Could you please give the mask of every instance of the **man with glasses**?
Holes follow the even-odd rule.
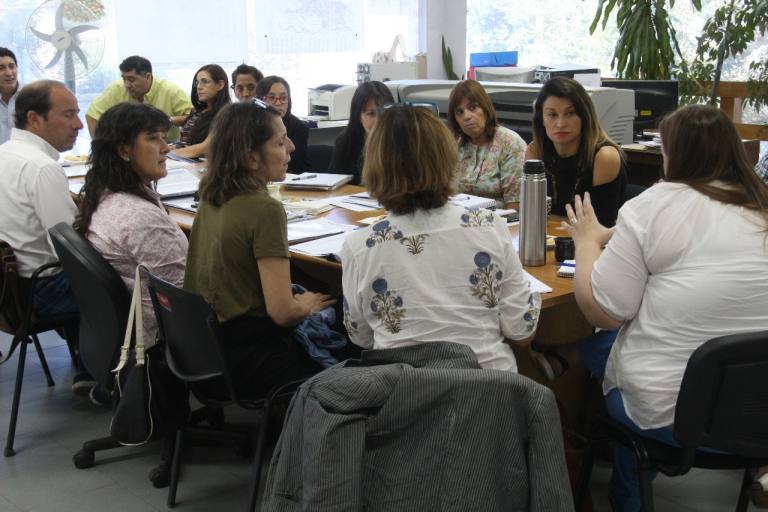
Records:
[[[14,126],[14,105],[20,88],[18,80],[18,70],[16,56],[12,51],[6,48],[0,47],[0,145],[10,139],[11,130]]]
[[[244,64],[240,64],[232,73],[232,88],[238,101],[250,101],[256,97],[256,88],[259,81],[263,79],[263,75],[257,68]]]
[[[121,79],[114,82],[107,87],[103,93],[93,100],[86,114],[86,119],[91,137],[93,137],[97,121],[106,110],[117,104],[129,101],[136,101],[152,105],[167,114],[175,126],[183,125],[192,107],[189,94],[174,83],[167,80],[154,78],[150,61],[140,56],[132,56],[125,59],[120,65]],[[168,140],[178,140],[178,129],[174,127],[167,135]]]

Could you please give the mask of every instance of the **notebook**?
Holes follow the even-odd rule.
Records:
[[[557,275],[560,277],[574,277],[575,273],[575,260],[564,260],[558,270]]]
[[[168,170],[167,176],[157,181],[156,191],[163,199],[176,197],[193,195],[198,190],[199,182],[199,178],[191,172],[183,168]]]
[[[292,179],[287,179],[283,182],[285,189],[306,190],[320,190],[327,191],[334,190],[338,188],[352,180],[353,176],[347,174],[315,173],[305,172]]]
[[[337,223],[324,218],[315,219],[289,223],[287,229],[288,240],[289,244],[293,244],[337,234],[355,229],[356,226]]]
[[[496,208],[496,200],[478,196],[462,193],[451,197],[449,201],[453,204],[467,208]]]

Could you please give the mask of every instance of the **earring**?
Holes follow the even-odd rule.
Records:
[[[126,162],[130,162],[130,158],[128,157],[123,157],[123,160]]]

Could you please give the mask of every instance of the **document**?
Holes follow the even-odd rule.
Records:
[[[337,223],[324,218],[319,218],[310,220],[289,223],[287,227],[288,240],[289,244],[298,243],[350,231],[356,228],[356,226]]]
[[[449,202],[455,205],[462,206],[466,208],[495,208],[497,200],[463,193],[462,194],[458,194],[449,198]]]
[[[291,246],[291,251],[317,257],[329,257],[337,261],[341,261],[340,255],[343,243],[349,233],[350,232],[346,231],[338,234],[306,242],[301,243]]]
[[[287,189],[306,190],[322,190],[327,191],[334,190],[349,182],[353,177],[352,175],[344,174],[321,173],[305,172],[289,180],[287,179],[283,182],[283,186]]]
[[[523,272],[528,280],[530,284],[531,290],[532,292],[547,293],[552,293],[553,289],[531,275],[527,271],[523,270]]]
[[[199,178],[191,172],[184,168],[175,169],[169,170],[167,176],[158,180],[156,190],[163,199],[167,198],[191,195],[198,191],[199,183]]]

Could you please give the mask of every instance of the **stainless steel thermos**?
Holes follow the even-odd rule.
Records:
[[[520,196],[519,254],[522,265],[531,266],[540,266],[546,264],[546,229],[547,225],[546,194],[547,187],[544,164],[541,160],[529,160],[524,163],[523,174],[521,179]]]

